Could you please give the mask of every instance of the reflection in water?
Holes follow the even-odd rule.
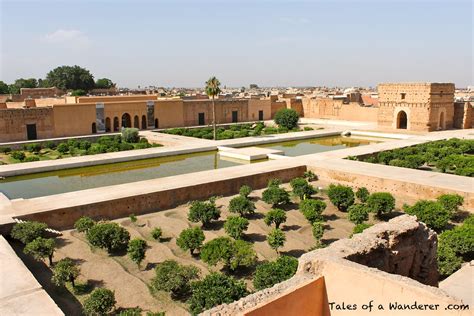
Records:
[[[30,198],[112,185],[158,178],[207,170],[217,169],[244,164],[249,162],[221,157],[215,151],[141,160],[79,168],[33,174],[8,178],[0,181],[0,191],[11,199],[20,198]],[[342,148],[369,144],[375,142],[371,140],[364,140],[338,136],[280,143],[276,143],[262,146],[283,150],[287,156],[295,156],[327,151]]]

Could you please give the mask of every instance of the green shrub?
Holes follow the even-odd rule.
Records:
[[[167,260],[158,264],[155,269],[155,276],[151,281],[150,287],[155,291],[165,291],[169,293],[173,299],[187,297],[191,292],[191,281],[198,279],[200,274],[200,269],[192,265],[182,265],[173,260]]]
[[[288,129],[292,129],[296,127],[298,123],[299,118],[299,114],[293,109],[289,109],[285,108],[281,109],[276,112],[274,118],[274,122],[280,127],[284,127]]]
[[[32,153],[38,153],[40,152],[42,148],[41,144],[37,143],[31,143],[26,145],[28,151]]]
[[[87,95],[87,92],[84,90],[80,89],[76,89],[77,90],[73,90],[71,93],[71,96],[83,96]]]
[[[452,274],[458,270],[462,265],[463,261],[461,257],[457,256],[454,251],[446,247],[438,247],[437,258],[438,265],[438,269],[439,273],[443,276],[448,276]]]
[[[366,229],[374,225],[371,224],[363,223],[359,224],[358,224],[353,228],[353,232],[351,236],[351,238],[354,234],[358,234],[361,233]]]
[[[369,210],[367,206],[363,204],[354,204],[348,208],[348,219],[356,225],[361,224],[365,221],[367,221],[369,217]]]
[[[102,288],[96,288],[91,294],[84,302],[83,306],[84,312],[87,316],[106,315],[114,309],[116,302],[114,292],[108,289]]]
[[[75,139],[68,139],[66,142],[67,146],[71,149],[72,148],[79,148],[79,141]]]
[[[247,185],[244,185],[240,187],[239,194],[244,197],[247,198],[248,198],[248,197],[252,191],[252,188],[251,187]]]
[[[392,211],[395,207],[395,199],[392,194],[391,194],[387,192],[375,192],[377,193],[372,193],[367,200],[367,206],[370,212],[376,213],[378,217],[380,217],[382,213],[388,213]]]
[[[452,215],[452,216],[456,214],[459,210],[459,208],[464,202],[464,198],[461,196],[457,194],[443,194],[437,198],[437,201],[443,205]]]
[[[224,225],[224,229],[227,234],[231,237],[235,239],[241,239],[244,231],[248,230],[249,221],[245,218],[238,216],[229,216],[226,221]]]
[[[47,225],[44,223],[33,221],[27,221],[29,222],[16,223],[13,227],[10,234],[12,238],[16,239],[20,241],[24,244],[26,244],[36,239],[36,238],[44,236]]]
[[[255,264],[257,256],[252,244],[249,243],[242,240],[233,240],[227,237],[218,237],[204,244],[201,251],[201,259],[206,263],[212,266],[216,265],[220,262],[227,268],[233,271],[240,267],[249,267]]]
[[[214,198],[207,201],[194,201],[191,203],[190,210],[188,216],[188,220],[192,222],[201,222],[203,227],[208,226],[212,220],[217,220],[220,216],[220,210],[216,207]]]
[[[266,225],[270,226],[274,223],[276,228],[279,228],[282,223],[286,222],[287,217],[285,211],[281,209],[275,208],[277,209],[271,209],[265,216],[264,221]]]
[[[311,224],[317,221],[321,221],[322,219],[322,213],[326,208],[327,206],[325,202],[318,200],[311,199],[307,199],[302,201],[299,205],[299,208],[302,213],[305,217]]]
[[[317,222],[312,223],[312,232],[314,237],[316,241],[317,246],[319,247],[321,243],[321,238],[323,237],[325,228],[324,227],[324,223],[319,221]]]
[[[307,181],[313,181],[317,180],[317,175],[313,172],[310,170],[304,172],[303,177],[307,179]]]
[[[124,151],[133,150],[135,148],[132,144],[128,143],[120,143],[119,147],[119,151]]]
[[[182,231],[176,241],[176,243],[183,251],[190,250],[190,254],[193,255],[195,250],[201,248],[205,239],[205,236],[201,228],[197,227],[189,228]]]
[[[54,266],[52,270],[52,277],[51,282],[57,286],[63,286],[67,282],[71,282],[74,289],[75,285],[75,279],[79,276],[80,272],[79,268],[70,258],[66,257],[58,261]]]
[[[227,304],[240,299],[248,294],[244,281],[238,281],[232,277],[220,273],[212,272],[202,280],[191,283],[192,293],[191,297],[188,301],[191,313],[195,315],[220,304],[227,303]]]
[[[252,201],[247,198],[243,196],[239,195],[231,199],[229,203],[229,211],[233,213],[237,213],[243,216],[251,214],[253,214],[255,210],[255,205]]]
[[[66,154],[69,150],[69,146],[65,143],[61,143],[57,146],[56,150],[61,154]]]
[[[28,156],[22,161],[25,162],[33,162],[38,161],[41,159],[37,156]]]
[[[356,196],[359,200],[361,202],[365,204],[370,194],[367,188],[363,187],[360,187],[356,192]]]
[[[267,237],[267,241],[271,248],[274,249],[278,254],[278,249],[284,246],[284,245],[286,241],[286,237],[283,231],[277,228],[271,230]]]
[[[96,224],[96,223],[92,218],[85,216],[84,216],[80,218],[75,222],[74,227],[78,232],[86,232]]]
[[[304,131],[310,131],[315,130],[311,127],[305,126],[304,129]]]
[[[46,141],[48,142],[44,142],[43,145],[44,148],[50,149],[52,150],[56,148],[56,144],[52,141]]]
[[[23,161],[24,160],[26,156],[24,152],[22,151],[12,151],[10,154],[10,156],[14,159],[21,161]]]
[[[160,227],[156,227],[152,229],[151,233],[151,237],[155,240],[159,241],[161,239],[162,235],[162,229]]]
[[[341,211],[346,211],[354,202],[354,193],[351,187],[341,185],[337,185],[331,184],[328,189],[327,194],[331,202]]]
[[[87,154],[89,155],[93,155],[102,153],[106,153],[107,151],[107,146],[105,145],[98,144],[94,144],[87,150]]]
[[[136,143],[140,140],[139,135],[139,130],[136,128],[126,128],[124,129],[123,129],[121,134],[122,138],[123,141],[129,143]]]
[[[276,259],[277,260],[272,262],[268,262],[258,265],[255,271],[253,282],[254,286],[256,290],[260,290],[271,287],[276,284],[284,281],[290,278],[295,274],[298,267],[298,260],[295,258],[287,256],[281,256]]]
[[[316,193],[316,189],[311,185],[310,185],[306,179],[302,178],[295,178],[291,180],[290,185],[292,189],[293,194],[297,196],[302,200],[309,198],[314,194]]]
[[[278,133],[278,129],[273,127],[266,127],[263,129],[263,133],[266,135],[274,134]]]
[[[9,147],[0,147],[0,153],[4,153],[7,154],[11,152],[13,150]]]
[[[129,308],[121,310],[120,312],[115,315],[119,316],[141,316],[143,311],[140,307],[136,307],[134,308]]]
[[[49,260],[49,264],[51,267],[53,263],[52,259],[55,248],[55,243],[54,239],[50,238],[37,237],[35,240],[28,242],[23,250],[24,254],[32,255],[35,259],[39,261],[48,258]]]
[[[109,253],[126,249],[127,246],[130,239],[130,235],[127,230],[120,226],[116,223],[108,222],[99,222],[88,230],[86,235],[87,239],[91,245],[95,247],[107,249]]]
[[[429,227],[433,229],[438,231],[444,228],[448,223],[451,216],[450,211],[445,208],[441,203],[433,201],[419,200],[412,206],[404,205],[404,211],[411,215],[415,215],[419,221],[423,222]]]
[[[280,187],[276,185],[270,185],[267,189],[263,191],[262,196],[262,200],[265,202],[274,206],[285,204],[289,203],[290,199],[289,198],[289,194],[285,189]]]
[[[134,262],[139,266],[142,261],[145,257],[146,250],[147,248],[147,244],[145,240],[138,238],[133,238],[128,244],[127,253],[130,259]]]

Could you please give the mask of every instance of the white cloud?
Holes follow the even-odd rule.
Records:
[[[80,45],[85,45],[90,42],[89,38],[82,32],[78,30],[71,30],[59,29],[51,33],[44,35],[42,38],[43,41],[49,43],[65,43],[70,44],[74,43]]]

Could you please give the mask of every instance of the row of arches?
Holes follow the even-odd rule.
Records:
[[[106,117],[105,122],[105,132],[118,132],[122,127],[127,128],[131,128],[131,127],[145,130],[148,128],[147,119],[146,115],[142,115],[141,118],[136,114],[133,118],[133,125],[132,120],[130,113],[124,113],[119,120],[119,117],[115,116],[112,120],[110,117]],[[94,121],[91,128],[93,133],[97,133],[97,126]],[[159,122],[156,117],[154,120],[154,128],[159,128]]]

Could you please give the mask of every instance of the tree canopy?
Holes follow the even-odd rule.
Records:
[[[61,66],[56,68],[47,73],[46,79],[50,86],[54,86],[62,90],[81,90],[88,91],[94,88],[95,84],[93,75],[86,69],[76,65],[74,66]]]
[[[107,78],[101,78],[97,80],[95,84],[95,88],[102,89],[107,89],[111,88],[115,86],[115,83],[111,82],[113,81]]]

